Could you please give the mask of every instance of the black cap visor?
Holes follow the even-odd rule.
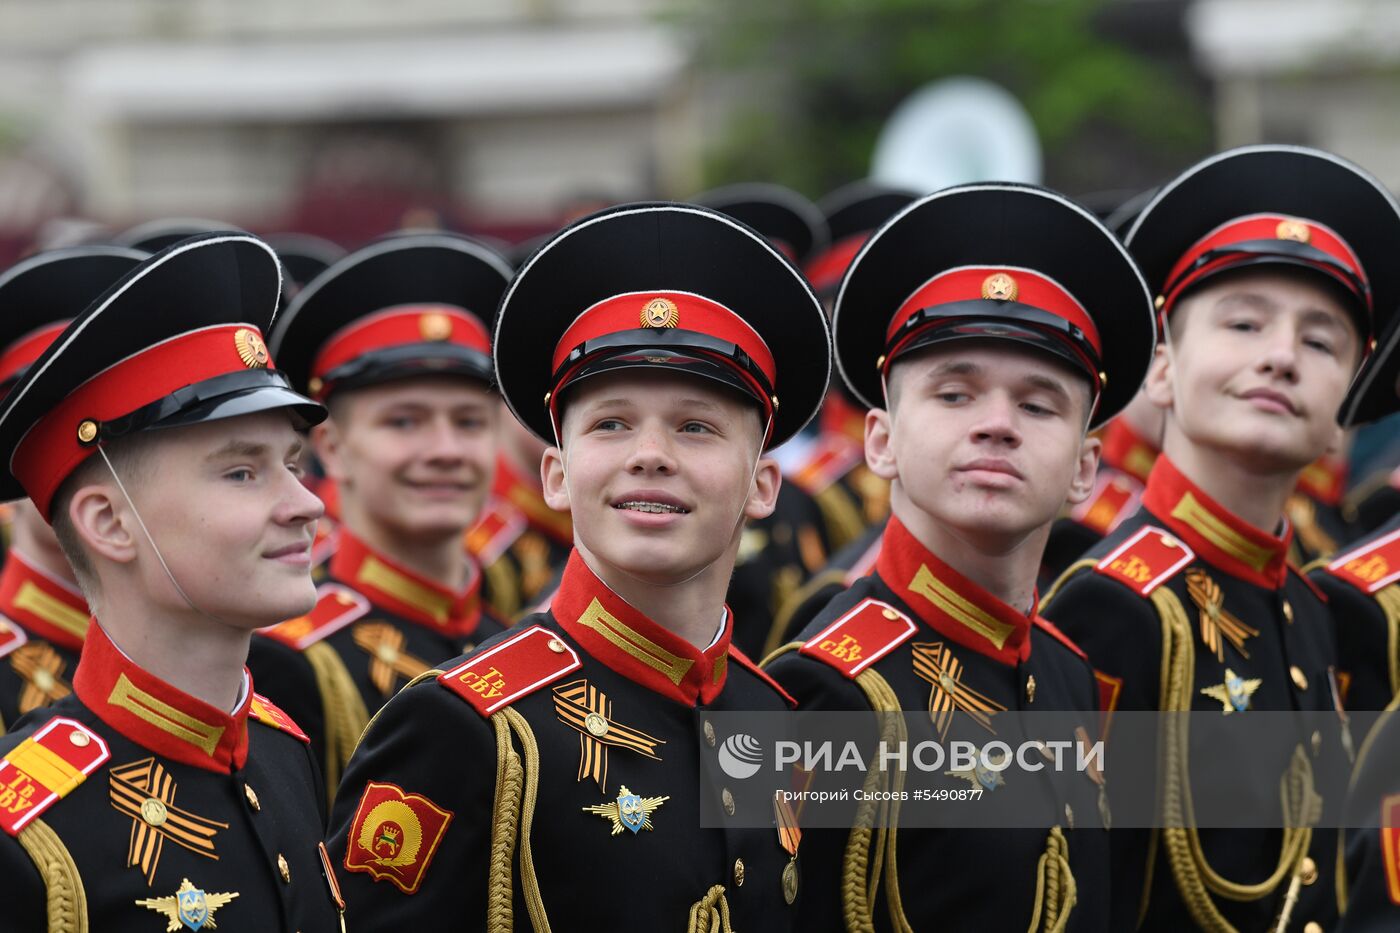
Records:
[[[482,352],[457,344],[436,341],[394,346],[365,353],[323,375],[317,394],[326,397],[338,392],[423,376],[458,376],[491,386],[494,381],[494,371],[490,357]]]

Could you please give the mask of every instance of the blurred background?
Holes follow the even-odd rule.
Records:
[[[1307,143],[1346,154],[1399,189],[1400,4],[1379,0],[449,0],[0,0],[0,264],[31,250],[164,216],[206,217],[262,233],[296,231],[323,236],[347,248],[399,226],[441,226],[518,243],[606,202],[653,197],[682,198],[734,180],[784,183],[813,198],[865,175],[922,189],[989,176],[1044,182],[1105,211],[1216,148],[1257,141]]]

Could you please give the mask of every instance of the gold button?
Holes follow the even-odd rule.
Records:
[[[564,653],[566,649],[565,644],[560,640],[554,637],[548,644],[548,649],[555,653]]]
[[[160,800],[153,798],[148,798],[142,802],[140,809],[142,819],[149,825],[153,827],[160,827],[167,821],[168,813],[167,806]]]
[[[1282,609],[1285,619],[1288,623],[1292,623],[1294,620],[1294,612],[1290,602],[1286,600],[1283,600]]]
[[[741,857],[735,860],[734,869],[734,882],[736,887],[742,887],[745,879],[745,866]]]
[[[97,437],[98,431],[98,426],[95,421],[89,419],[85,419],[77,426],[77,436],[81,444],[86,444],[90,443]]]
[[[1178,543],[1175,538],[1174,538],[1169,535],[1163,535],[1160,539],[1162,545],[1169,549],[1174,549],[1178,547]]]
[[[1308,679],[1300,667],[1294,665],[1290,667],[1290,675],[1293,682],[1298,689],[1304,691],[1308,689]]]
[[[1311,745],[1314,756],[1318,755],[1320,751],[1322,742],[1322,738],[1319,731],[1314,731],[1311,736]]]
[[[245,796],[250,806],[256,811],[260,811],[260,801],[254,789],[249,785],[245,784]]]
[[[91,742],[91,738],[87,733],[79,731],[70,732],[69,740],[73,746],[81,748],[88,746]]]
[[[1070,804],[1066,803],[1064,809],[1065,816],[1066,820],[1067,828],[1074,829],[1074,813]]]
[[[585,726],[589,733],[594,736],[601,737],[607,734],[609,730],[609,726],[605,718],[601,715],[595,712],[590,712],[585,718]]]
[[[354,604],[355,600],[349,593],[341,591],[336,591],[335,596],[336,601],[342,605],[348,606]]]
[[[899,613],[892,608],[887,607],[882,611],[882,615],[888,620],[894,621],[899,619]]]
[[[1306,924],[1303,929],[1303,933],[1324,933],[1323,927],[1317,921],[1313,921]]]
[[[382,644],[376,647],[375,652],[376,658],[383,663],[392,665],[399,660],[399,651],[391,645],[386,644]]]
[[[712,724],[708,719],[703,722],[703,731],[706,742],[711,747],[715,747],[717,742],[715,730]]]
[[[56,685],[56,681],[53,674],[49,671],[41,668],[34,671],[32,679],[35,686],[43,693],[49,693]]]
[[[735,815],[736,809],[734,797],[728,788],[722,789],[722,801],[724,809],[727,815],[731,816]]]
[[[1303,885],[1311,885],[1315,883],[1318,877],[1317,867],[1315,861],[1310,857],[1305,857],[1302,863],[1300,875]]]
[[[1030,675],[1027,679],[1026,686],[1027,703],[1033,704],[1035,700],[1036,688],[1036,682],[1034,676]]]
[[[290,883],[291,879],[289,866],[285,856],[279,853],[277,858],[278,868],[284,883]]]

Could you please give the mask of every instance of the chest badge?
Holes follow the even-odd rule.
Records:
[[[183,928],[197,932],[206,926],[212,929],[217,927],[213,913],[240,895],[236,892],[226,893],[209,893],[194,886],[186,877],[173,896],[137,900],[135,905],[145,907],[168,918],[167,933],[172,933]]]
[[[1257,678],[1247,679],[1241,677],[1227,667],[1225,674],[1225,679],[1223,684],[1202,688],[1201,693],[1222,703],[1224,713],[1242,712],[1250,708],[1252,696],[1262,684],[1262,680]]]
[[[955,711],[962,711],[980,726],[995,735],[992,720],[995,713],[1004,712],[1007,708],[963,683],[961,677],[963,666],[943,642],[929,643],[913,643],[912,648],[914,672],[921,678],[931,683],[929,711],[941,741],[945,740]]]
[[[583,812],[596,814],[612,822],[611,835],[619,835],[625,827],[634,834],[644,829],[648,831],[654,830],[650,817],[670,796],[652,797],[642,797],[633,793],[623,784],[616,800],[607,804],[582,807]]]
[[[985,753],[984,749],[978,753],[974,768],[944,771],[945,776],[955,777],[967,781],[972,787],[990,792],[1006,784],[1001,771],[1009,764],[1010,754],[1008,753],[995,759]],[[989,764],[996,764],[998,768],[991,768]]]
[[[556,714],[560,721],[579,732],[580,740],[580,756],[577,780],[582,782],[587,776],[594,780],[601,791],[606,792],[608,753],[610,748],[630,750],[656,761],[662,760],[654,749],[665,741],[624,725],[613,718],[612,703],[604,693],[588,683],[587,679],[579,679],[554,688],[553,695]]]
[[[1223,608],[1224,595],[1219,585],[1205,572],[1194,567],[1186,572],[1187,591],[1199,610],[1200,631],[1203,643],[1222,663],[1224,656],[1223,646],[1226,640],[1247,660],[1250,655],[1245,646],[1247,639],[1259,635],[1259,630],[1249,626]]]

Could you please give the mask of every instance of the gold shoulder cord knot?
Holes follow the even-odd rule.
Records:
[[[58,836],[43,820],[35,818],[19,833],[17,839],[32,861],[43,879],[46,889],[48,927],[49,933],[88,933],[89,927],[85,891],[80,874],[67,848]]]
[[[1068,859],[1068,843],[1061,828],[1057,826],[1051,829],[1047,838],[1046,849],[1038,861],[1034,910],[1028,933],[1063,933],[1077,900],[1077,887]]]
[[[489,717],[496,733],[497,751],[496,793],[493,803],[486,926],[488,933],[509,933],[514,930],[514,879],[512,862],[518,843],[521,885],[532,928],[537,933],[549,933],[550,928],[534,867],[531,844],[531,829],[538,788],[539,750],[530,725],[517,710],[507,707]],[[513,747],[516,740],[520,742],[520,753]]]
[[[725,890],[722,885],[715,885],[709,889],[703,898],[692,905],[689,916],[688,933],[733,933]]]

